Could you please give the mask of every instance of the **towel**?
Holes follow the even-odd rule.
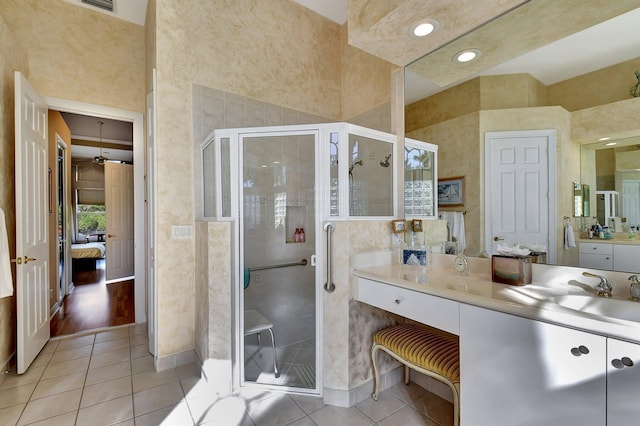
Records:
[[[11,296],[13,295],[13,286],[8,239],[4,212],[0,207],[0,298]]]
[[[464,216],[463,212],[451,211],[442,212],[442,217],[447,223],[451,231],[451,236],[453,240],[454,237],[457,244],[458,253],[462,253],[466,247],[465,229],[464,220]]]
[[[574,232],[571,224],[567,223],[565,226],[564,233],[564,249],[575,248],[576,246]]]

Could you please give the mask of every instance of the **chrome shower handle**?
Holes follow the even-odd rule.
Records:
[[[326,238],[326,263],[327,267],[326,272],[326,280],[324,284],[324,290],[331,294],[335,289],[335,285],[331,279],[332,271],[331,260],[331,235],[335,228],[335,224],[332,222],[326,222],[323,227],[323,228],[327,235]]]

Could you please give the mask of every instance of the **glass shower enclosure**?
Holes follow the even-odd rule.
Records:
[[[322,124],[215,130],[202,145],[203,173],[203,213],[206,219],[233,221],[235,228],[235,267],[237,279],[233,289],[236,330],[234,372],[235,386],[254,386],[289,390],[301,393],[320,394],[322,389],[322,316],[323,284],[326,279],[325,263],[326,243],[323,226],[328,221],[381,217],[390,218],[395,214],[396,201],[394,164],[395,136],[345,123]]]

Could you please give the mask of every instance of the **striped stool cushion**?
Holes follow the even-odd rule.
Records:
[[[374,334],[374,343],[384,346],[406,361],[424,369],[432,371],[445,377],[454,383],[459,383],[460,379],[459,354],[459,344],[457,338],[429,328],[412,324],[403,324],[384,329]]]

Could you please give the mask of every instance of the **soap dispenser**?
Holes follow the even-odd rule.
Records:
[[[634,301],[640,301],[640,276],[638,275],[633,275],[628,278],[631,282],[630,287],[630,296],[629,298]]]

